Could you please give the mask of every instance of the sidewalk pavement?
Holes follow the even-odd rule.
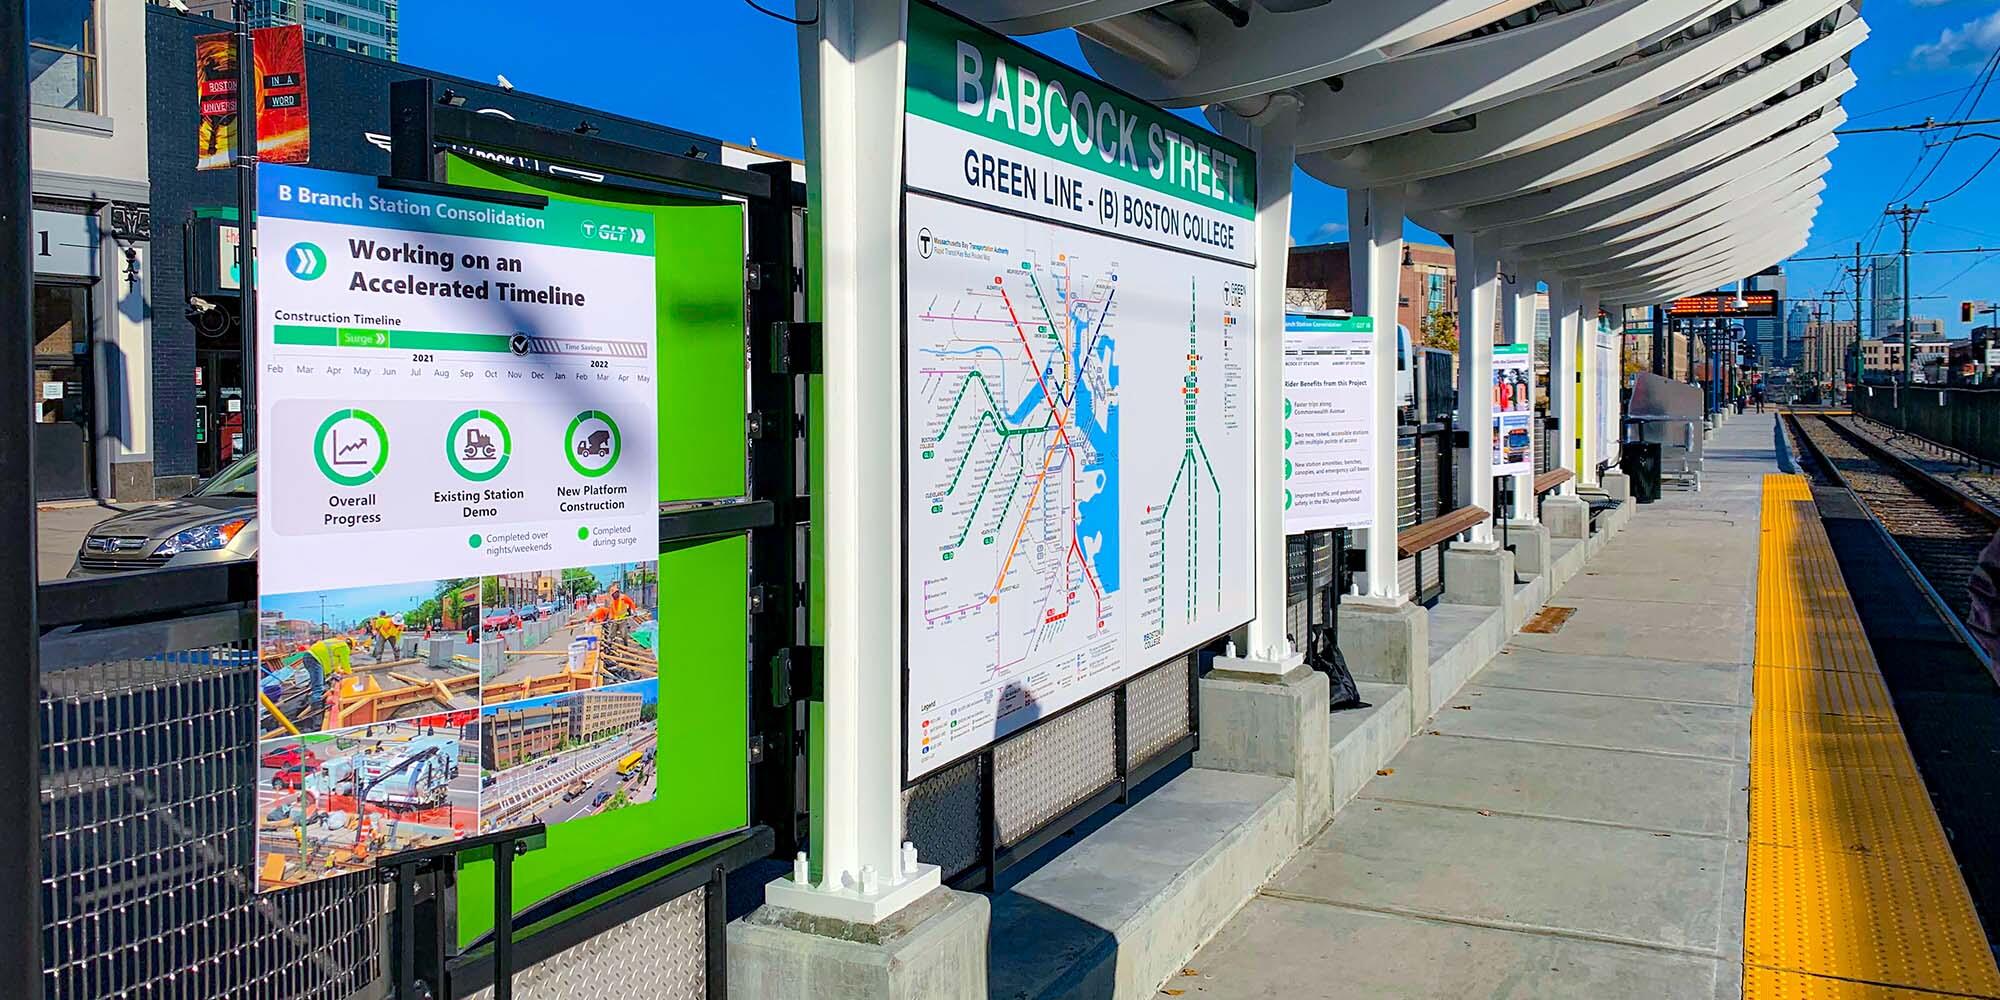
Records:
[[[1772,417],[1744,414],[1718,430],[1709,443],[1702,493],[1674,491],[1646,506],[1550,604],[1577,610],[1554,634],[1519,634],[1188,964],[1191,973],[1168,984],[1185,995],[1296,1000],[1340,997],[1707,998],[1740,996],[1754,606],[1762,474],[1775,470]]]

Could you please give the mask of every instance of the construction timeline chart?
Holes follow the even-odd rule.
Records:
[[[259,171],[257,415],[260,621],[259,888],[275,888],[367,866],[379,854],[539,819],[551,823],[649,799],[657,713],[658,434],[655,400],[655,236],[650,215],[556,201],[540,208],[391,187],[374,177],[271,165]]]
[[[1372,396],[1374,323],[1371,317],[1354,318],[1288,313],[1285,320],[1283,461],[1285,525],[1286,534],[1346,528],[1368,528],[1372,522],[1374,487],[1371,473],[1376,423]]]
[[[906,539],[906,772],[911,781],[1207,641],[1250,618],[1254,185],[1252,153],[921,2],[910,6],[905,217]]]
[[[1534,379],[1531,344],[1504,344],[1493,347],[1491,387],[1493,394],[1493,476],[1533,474],[1535,436],[1533,403]]]

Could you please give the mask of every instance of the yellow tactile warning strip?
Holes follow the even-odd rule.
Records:
[[[1905,740],[1887,690],[1803,477],[1771,474],[1765,478],[1758,595],[1744,962],[1745,1000],[1866,1000],[1940,996],[2000,998],[2000,973]]]

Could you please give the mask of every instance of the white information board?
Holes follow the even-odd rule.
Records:
[[[906,221],[906,772],[911,781],[1239,626],[1251,616],[1252,516],[1251,505],[1254,176],[1252,154],[926,4],[910,6]]]
[[[1289,534],[1343,528],[1368,528],[1372,523],[1374,487],[1371,471],[1376,430],[1370,380],[1373,370],[1373,318],[1337,318],[1291,313],[1286,316],[1284,372],[1285,393],[1284,414],[1285,531]]]
[[[1493,476],[1531,474],[1534,470],[1535,430],[1534,426],[1532,346],[1524,344],[1494,346],[1491,387],[1493,394]]]
[[[370,867],[378,855],[540,819],[552,823],[650,799],[657,734],[657,628],[658,488],[654,234],[650,215],[559,201],[537,208],[384,188],[377,178],[270,164],[259,170],[257,419],[260,695],[258,886],[267,890]]]

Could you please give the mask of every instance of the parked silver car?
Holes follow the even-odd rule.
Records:
[[[79,577],[254,558],[258,551],[256,454],[252,453],[231,464],[200,489],[184,498],[119,515],[92,527],[82,543],[69,577]]]

